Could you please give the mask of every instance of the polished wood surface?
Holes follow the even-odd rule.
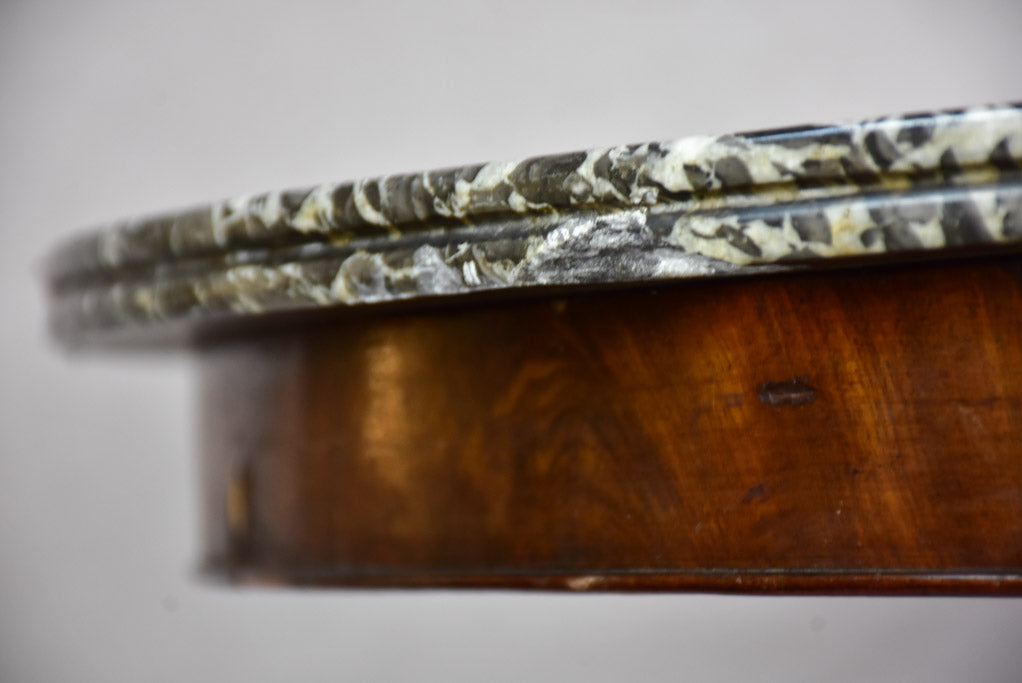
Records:
[[[867,593],[1022,593],[1022,259],[1005,257],[686,283],[670,287],[395,311],[387,308],[213,338],[202,347],[207,566],[213,574],[244,580],[319,585],[463,586]]]

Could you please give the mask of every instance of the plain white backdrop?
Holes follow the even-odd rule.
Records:
[[[629,680],[823,680],[1016,681],[1022,677],[1022,601],[985,599],[774,598],[652,595],[564,595],[491,592],[359,592],[236,590],[203,584],[193,575],[198,555],[193,367],[186,356],[67,357],[47,338],[41,270],[45,254],[60,239],[107,220],[279,187],[622,143],[1010,100],[1022,97],[1022,2],[865,0],[840,6],[814,2],[531,2],[386,3],[65,1],[53,3],[5,0],[0,7],[0,604],[0,681]]]

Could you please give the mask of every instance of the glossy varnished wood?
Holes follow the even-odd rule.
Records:
[[[221,575],[274,582],[341,585],[413,585],[907,593],[1022,593],[1022,276],[1017,256],[966,261],[689,283],[668,288],[462,305],[415,311],[377,311],[216,338],[203,348],[208,567]]]

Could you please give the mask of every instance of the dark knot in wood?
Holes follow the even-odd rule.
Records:
[[[781,381],[769,381],[759,384],[757,391],[759,400],[766,405],[775,406],[798,406],[811,403],[815,400],[817,393],[816,388],[812,386],[808,377],[802,376],[796,376],[789,380]]]

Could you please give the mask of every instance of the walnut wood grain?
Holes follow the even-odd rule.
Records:
[[[688,283],[669,287],[394,312],[386,308],[214,339],[202,348],[207,566],[214,575],[243,580],[312,585],[533,587],[579,589],[1022,594],[1022,259],[1008,257]]]

